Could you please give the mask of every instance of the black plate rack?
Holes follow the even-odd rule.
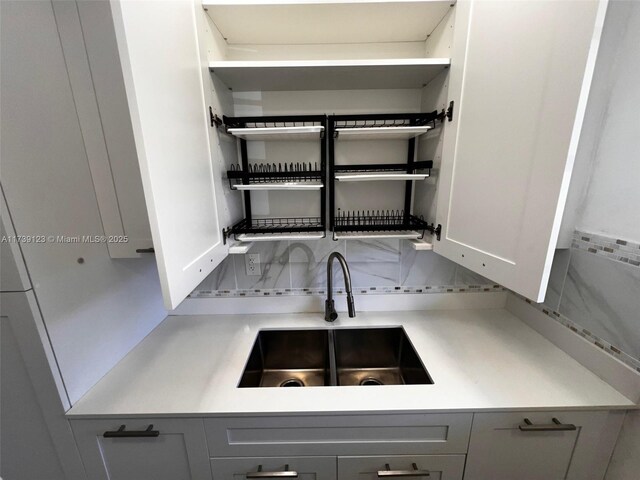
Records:
[[[326,228],[326,143],[325,139],[328,126],[326,115],[298,115],[293,116],[223,117],[225,131],[239,138],[241,163],[231,166],[227,173],[227,178],[231,189],[243,191],[245,218],[223,232],[225,239],[232,235],[238,240],[247,240],[250,235],[252,241],[260,238],[277,240],[278,236],[311,233],[315,232],[324,236]],[[275,218],[254,218],[252,214],[251,190],[314,190],[319,192],[321,199],[320,216],[281,217]],[[254,140],[264,141],[275,140],[305,140],[317,138],[320,146],[319,161],[309,162],[299,162],[284,161],[256,163],[249,163],[247,148],[247,141]]]
[[[440,238],[440,228],[411,213],[411,203],[413,183],[413,178],[405,180],[404,204],[402,210],[377,210],[373,211],[336,209],[335,200],[335,188],[336,176],[346,173],[367,174],[393,174],[384,176],[391,179],[396,173],[400,179],[413,177],[418,175],[403,175],[423,173],[422,178],[428,176],[433,165],[433,161],[415,161],[416,137],[435,125],[435,121],[443,121],[443,114],[436,111],[428,113],[347,115],[329,115],[328,128],[329,160],[329,183],[331,190],[329,201],[329,221],[334,240],[351,236],[362,238],[370,232],[372,237],[392,236],[396,238],[423,239],[426,230]],[[335,144],[340,135],[362,134],[363,141],[369,137],[382,138],[408,138],[407,163],[357,164],[335,165]]]

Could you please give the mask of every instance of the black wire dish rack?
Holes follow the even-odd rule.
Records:
[[[413,181],[430,176],[433,161],[416,161],[417,137],[437,126],[437,121],[442,122],[446,114],[435,111],[426,113],[335,115],[329,116],[328,142],[329,146],[329,184],[332,194],[330,198],[330,225],[334,240],[342,238],[373,238],[380,237],[422,240],[428,230],[440,240],[440,228],[418,216],[412,214],[412,201]],[[398,210],[343,210],[336,205],[335,182],[370,180],[405,180],[403,209]],[[338,141],[351,139],[407,140],[406,163],[353,163],[336,165],[335,160],[335,148]]]
[[[245,218],[223,231],[225,241],[231,236],[240,241],[252,241],[300,238],[316,239],[326,237],[326,134],[328,127],[326,115],[299,115],[295,116],[233,117],[223,117],[225,130],[239,139],[241,162],[231,166],[227,172],[230,189],[243,191]],[[266,219],[252,215],[251,190],[317,190],[320,197],[320,210],[318,216],[277,216]],[[247,150],[247,142],[252,140],[263,141],[307,141],[318,142],[318,161],[310,162],[250,162]]]
[[[350,211],[344,211],[339,209],[334,218],[333,239],[356,237],[361,238],[381,236],[415,239],[423,239],[426,231],[439,236],[440,228],[425,221],[422,216],[407,214],[402,210]]]
[[[358,115],[346,115],[334,116],[335,120],[333,131],[334,138],[339,137],[339,131],[352,128],[376,128],[399,127],[424,127],[428,126],[434,129],[437,125],[436,121],[442,119],[442,113],[434,111],[429,113],[401,114],[388,114],[372,115],[368,114]]]
[[[278,188],[292,187],[293,190],[298,186],[302,187],[306,186],[320,188],[323,186],[323,173],[317,162],[312,163],[308,162],[284,163],[281,162],[277,163],[266,163],[248,164],[248,170],[243,170],[240,164],[232,165],[227,172],[227,176],[230,188],[235,190],[248,189],[255,185]]]
[[[326,236],[325,227],[321,217],[281,217],[277,218],[254,218],[250,220],[245,218],[225,231],[225,237],[233,235],[236,240],[243,241],[253,241],[258,239],[263,235],[267,237],[274,234],[289,234],[297,237],[299,236],[304,238],[304,233],[310,236],[313,234],[312,238],[323,238]]]

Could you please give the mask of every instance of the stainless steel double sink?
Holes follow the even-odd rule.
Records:
[[[308,330],[262,330],[258,334],[239,384],[239,388],[272,387],[345,386],[364,386],[418,384],[434,384],[402,327],[384,328],[348,328]]]

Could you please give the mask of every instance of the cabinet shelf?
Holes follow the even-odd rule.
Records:
[[[398,164],[394,163],[390,164],[352,164],[334,165],[333,168],[335,172],[339,172],[340,175],[348,173],[385,173],[390,174],[395,172],[398,173],[414,173],[418,170],[430,170],[433,166],[433,161],[417,161],[417,162]]]
[[[453,0],[437,0],[425,1],[405,0],[400,3],[392,1],[381,2],[339,1],[278,0],[274,1],[238,0],[203,0],[202,4],[220,32],[229,44],[285,45],[298,44],[337,44],[401,42],[424,42],[452,7]]]
[[[406,140],[417,137],[425,133],[433,127],[426,125],[424,126],[399,126],[363,127],[358,127],[336,128],[336,138],[343,141],[354,140]]]
[[[321,183],[301,182],[285,182],[279,183],[239,184],[233,185],[230,189],[242,191],[256,191],[279,190],[299,191],[314,190],[318,190],[325,186]]]
[[[280,217],[276,218],[255,218],[250,220],[246,218],[237,223],[225,233],[226,236],[233,235],[237,241],[268,241],[273,240],[312,239],[323,238],[325,229],[322,217]]]
[[[422,238],[423,234],[415,231],[364,231],[360,232],[334,232],[333,239],[338,240],[343,239],[347,240],[366,239],[397,239],[416,240]]]
[[[318,240],[325,237],[325,232],[283,232],[281,233],[265,233],[243,234],[239,234],[235,237],[237,241],[244,242],[275,241],[297,241]]]
[[[293,141],[310,140],[316,140],[320,139],[324,131],[324,126],[292,126],[288,127],[269,127],[247,128],[231,128],[227,129],[227,133],[245,140],[265,141],[274,140],[289,140]]]
[[[375,181],[400,181],[423,180],[429,177],[428,173],[415,174],[401,173],[366,173],[335,174],[335,180],[342,182],[352,182]]]
[[[322,90],[377,89],[415,89],[423,87],[450,65],[450,58],[403,58],[397,59],[347,60],[323,60],[225,61],[214,61],[209,63],[209,69],[224,83],[235,91],[277,91]]]
[[[227,176],[231,190],[318,190],[324,187],[322,170],[318,170],[318,163],[298,163],[283,164],[268,163],[248,164],[248,171],[243,171],[241,165],[232,165],[232,169],[227,171]],[[242,183],[237,183],[238,179]]]
[[[390,238],[419,239],[423,238],[426,230],[430,230],[434,227],[422,219],[413,215],[405,215],[404,211],[378,211],[372,212],[348,211],[344,212],[339,209],[335,217],[333,231],[335,240],[342,238],[360,239],[371,238]]]

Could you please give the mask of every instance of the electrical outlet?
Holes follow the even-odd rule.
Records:
[[[261,269],[260,254],[245,254],[245,264],[246,274],[249,276],[261,276]]]

